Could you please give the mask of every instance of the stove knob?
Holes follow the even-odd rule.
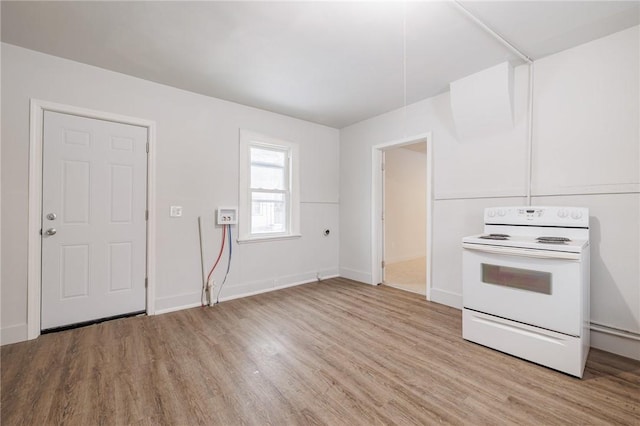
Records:
[[[499,209],[498,211],[498,215],[501,216],[505,216],[506,213],[504,209]]]
[[[563,209],[558,211],[557,215],[561,218],[567,217],[568,213],[566,210]]]
[[[576,220],[581,218],[582,216],[582,212],[580,211],[574,211],[571,213],[571,217]]]
[[[495,215],[495,211],[491,209],[492,210],[488,210],[488,213],[487,213],[489,217],[494,217]]]

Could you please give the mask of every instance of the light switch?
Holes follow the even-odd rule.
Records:
[[[171,206],[170,209],[170,217],[181,217],[182,215],[182,206]]]

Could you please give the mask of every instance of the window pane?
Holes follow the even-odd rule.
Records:
[[[265,167],[253,165],[251,167],[251,178],[250,187],[256,189],[272,189],[285,190],[285,169],[277,167]]]
[[[286,155],[286,151],[282,150],[275,150],[263,148],[255,147],[250,147],[251,162],[252,164],[256,163],[264,165],[268,165],[281,167],[285,166]]]
[[[251,225],[251,234],[279,233],[286,232],[286,198],[284,194],[278,193],[252,192],[251,195],[252,210]]]
[[[482,281],[486,283],[499,285],[546,294],[551,294],[551,273],[541,271],[537,271],[487,264],[482,263]]]

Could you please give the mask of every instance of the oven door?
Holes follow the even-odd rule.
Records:
[[[463,243],[463,304],[465,308],[578,337],[581,332],[582,277],[581,276],[580,253],[571,253]]]

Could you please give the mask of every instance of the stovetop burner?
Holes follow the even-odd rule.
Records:
[[[536,239],[538,243],[551,244],[566,244],[571,241],[571,239],[564,237],[560,237],[542,236],[544,237],[540,237],[536,238]]]
[[[508,240],[510,236],[507,234],[503,234],[491,233],[493,234],[483,235],[478,238],[484,239],[497,240]]]

